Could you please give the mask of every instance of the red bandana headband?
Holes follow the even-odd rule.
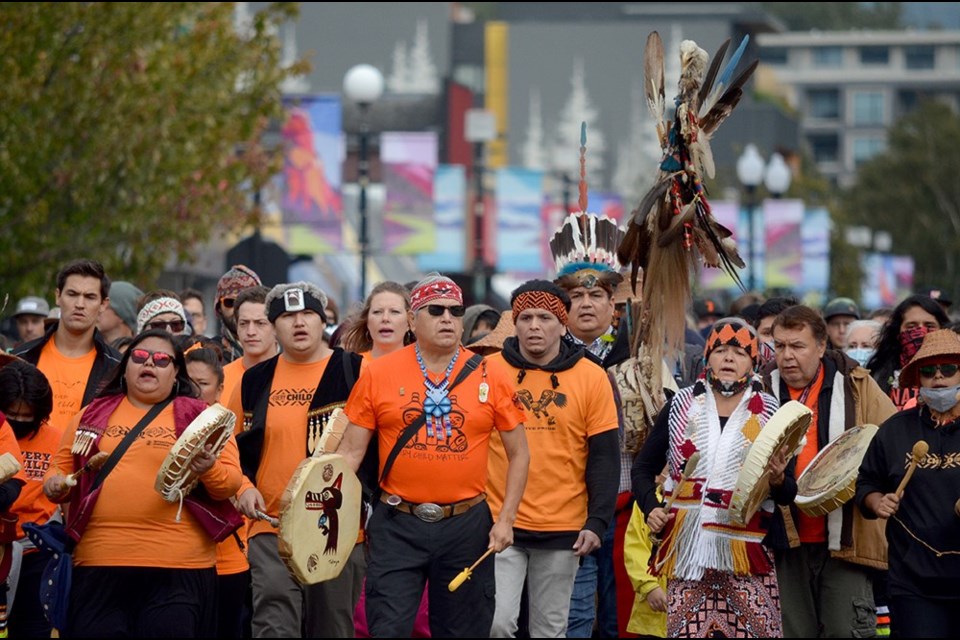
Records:
[[[463,305],[463,297],[462,290],[451,280],[447,279],[443,279],[420,285],[411,292],[411,309],[414,313],[424,306],[434,301],[442,299],[454,299],[459,305]]]
[[[514,325],[520,313],[528,309],[540,309],[547,310],[558,318],[563,325],[567,325],[567,311],[562,301],[557,296],[545,291],[527,291],[518,295],[512,305]]]

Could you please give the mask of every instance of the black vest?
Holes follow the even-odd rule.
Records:
[[[236,436],[242,470],[252,483],[256,484],[256,478],[261,459],[271,388],[280,354],[268,360],[258,364],[244,372],[241,383],[241,400],[244,417],[243,432]],[[362,359],[360,355],[335,348],[313,395],[307,414],[307,440],[304,445],[304,458],[312,455],[313,432],[320,433],[333,410],[344,406],[359,375]],[[378,456],[377,440],[373,438],[358,472],[358,476],[366,493],[377,486]]]

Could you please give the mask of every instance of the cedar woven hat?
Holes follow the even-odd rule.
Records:
[[[494,350],[502,350],[505,339],[515,336],[515,327],[512,316],[513,312],[511,308],[501,312],[500,318],[496,326],[491,332],[474,342],[466,346],[467,349],[473,350],[482,349],[484,353]]]
[[[951,329],[941,329],[927,333],[920,348],[914,356],[902,370],[899,379],[901,387],[916,387],[920,386],[919,370],[921,366],[932,364],[955,363],[960,365],[960,336]]]

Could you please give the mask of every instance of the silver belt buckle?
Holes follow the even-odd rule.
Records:
[[[413,514],[425,522],[437,522],[443,519],[443,509],[438,505],[434,503],[422,503],[413,508]]]

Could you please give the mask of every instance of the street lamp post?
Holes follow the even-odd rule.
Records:
[[[749,143],[737,161],[736,168],[738,179],[743,186],[746,194],[748,229],[747,237],[748,245],[748,290],[753,291],[756,283],[755,244],[754,222],[756,205],[756,187],[761,184],[764,176],[765,163],[755,145]]]
[[[475,245],[473,263],[474,303],[483,303],[487,297],[489,288],[488,277],[488,267],[485,261],[487,239],[484,234],[486,219],[484,174],[485,168],[485,147],[487,142],[496,139],[495,113],[481,109],[469,109],[466,115],[464,136],[466,140],[474,145],[474,170],[475,188],[473,213],[474,221],[474,235]]]
[[[792,173],[789,167],[780,153],[774,152],[771,156],[766,168],[764,179],[764,184],[767,190],[773,198],[779,198],[788,190],[792,180]]]
[[[370,127],[367,116],[370,106],[382,96],[384,88],[383,74],[374,66],[367,64],[353,66],[346,74],[343,83],[344,95],[359,106],[360,124],[357,171],[359,191],[358,198],[360,264],[360,299],[362,303],[366,296],[366,279],[367,259],[369,251],[367,189],[369,181],[369,158],[368,151]]]

